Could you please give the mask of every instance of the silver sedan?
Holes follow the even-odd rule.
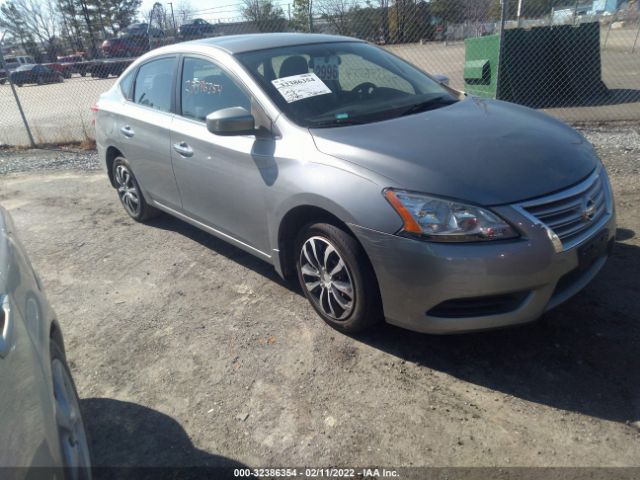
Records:
[[[284,277],[296,276],[311,305],[329,325],[346,332],[360,331],[381,319],[420,332],[449,333],[493,328],[533,321],[583,288],[602,267],[613,244],[616,216],[607,174],[591,145],[577,132],[545,114],[513,104],[467,96],[382,49],[355,39],[325,35],[264,34],[220,37],[159,48],[137,60],[95,105],[98,152],[127,214],[143,222],[162,212],[176,216],[269,262]]]
[[[91,479],[91,464],[88,444],[76,389],[67,364],[63,339],[59,324],[44,294],[39,277],[33,269],[7,212],[0,207],[0,443],[0,468],[3,478],[46,478]]]

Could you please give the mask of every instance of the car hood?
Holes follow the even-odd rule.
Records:
[[[512,203],[543,195],[569,187],[589,175],[597,165],[597,156],[589,143],[576,131],[550,116],[521,106],[499,101],[470,97],[451,105],[422,113],[369,124],[332,128],[310,129],[317,147],[323,153],[351,162],[392,180],[396,187],[464,200],[485,205],[495,205]]]

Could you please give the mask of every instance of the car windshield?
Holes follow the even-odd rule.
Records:
[[[27,71],[32,70],[35,66],[36,65],[29,64],[27,65],[23,65],[17,68],[16,71]]]
[[[288,117],[299,125],[307,127],[331,127],[374,122],[449,105],[458,100],[449,91],[422,72],[407,63],[377,47],[362,42],[339,42],[291,46],[236,54],[239,60],[283,112]]]

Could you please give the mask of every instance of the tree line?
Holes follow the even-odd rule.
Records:
[[[450,24],[496,22],[501,18],[501,0],[368,0],[364,2],[351,0],[294,0],[286,13],[270,0],[244,0],[242,11],[243,18],[257,25],[261,31],[280,31],[287,26],[293,30],[303,32],[316,32],[328,30],[335,33],[383,43],[398,43],[415,42],[421,40],[432,40]],[[537,18],[550,15],[552,9],[575,5],[575,0],[521,0],[521,15],[525,18]],[[516,17],[519,0],[507,0],[507,19]]]
[[[292,0],[286,12],[272,0],[241,0],[239,7],[243,20],[251,23],[261,32],[286,31],[315,32],[326,31],[382,43],[402,43],[433,39],[449,24],[499,21],[501,12],[500,0],[368,0],[364,2],[355,0]],[[97,57],[101,40],[115,36],[137,20],[142,0],[8,0],[0,6],[0,29],[7,31],[15,43],[38,61],[46,59],[54,61],[57,55],[75,51],[84,52]],[[151,11],[143,15],[147,22],[155,20],[158,29],[166,31],[193,19],[194,13],[187,0],[178,0],[174,16],[168,12],[164,4],[156,3]],[[574,4],[576,0],[522,0],[523,17],[538,17],[550,13],[552,8]],[[507,0],[508,17],[514,18],[519,0]]]

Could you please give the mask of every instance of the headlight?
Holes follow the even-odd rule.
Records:
[[[495,214],[486,209],[449,200],[436,198],[425,195],[399,190],[385,189],[384,195],[403,220],[404,224],[403,231],[412,234],[421,236],[432,241],[447,242],[462,242],[499,240],[515,238],[519,236],[515,229]]]

